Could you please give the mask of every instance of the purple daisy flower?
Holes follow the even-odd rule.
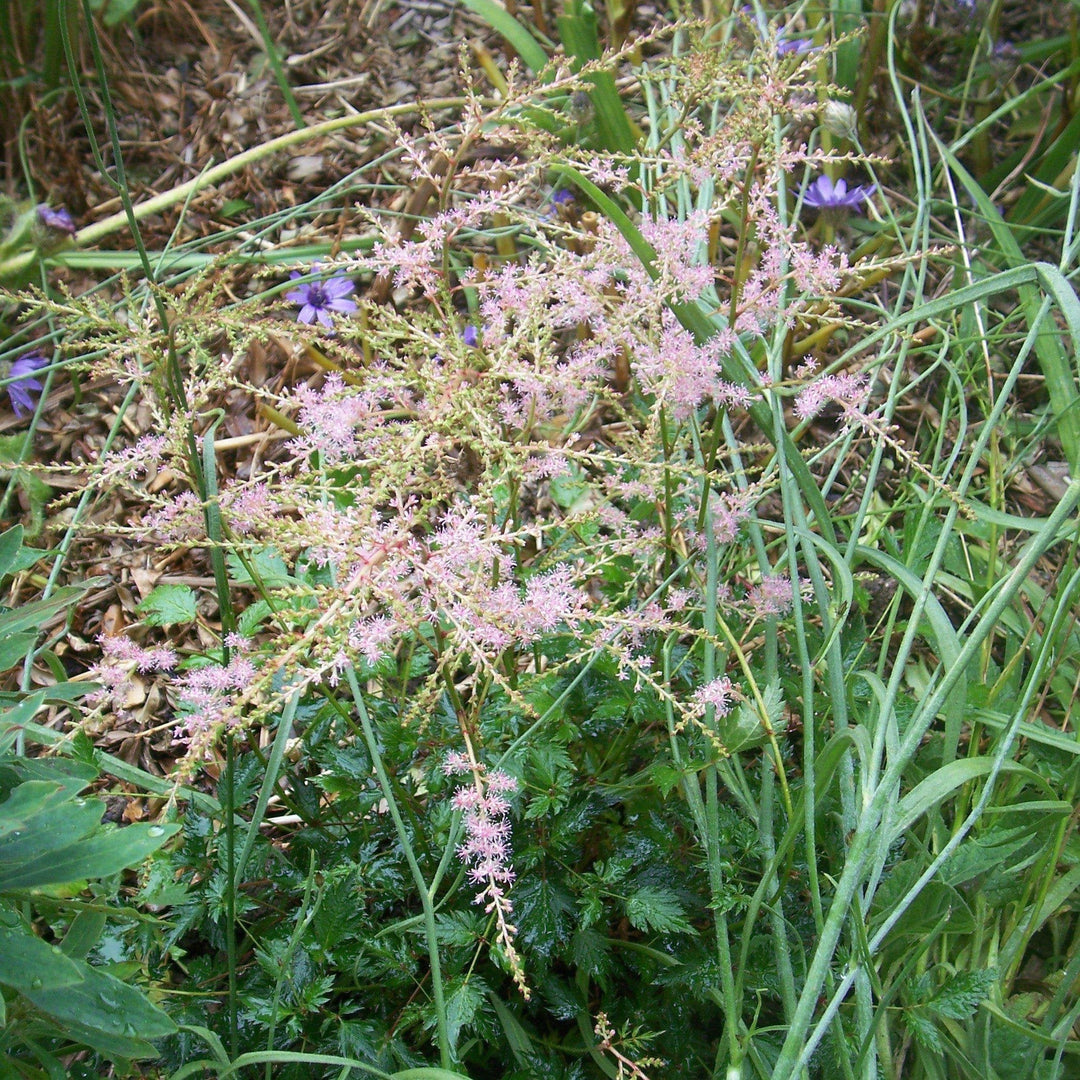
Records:
[[[826,175],[822,175],[804,189],[803,201],[806,206],[819,210],[840,209],[859,209],[863,203],[869,199],[875,190],[875,185],[864,186],[860,185],[853,187],[849,192],[845,179],[839,179],[835,183]]]
[[[285,294],[287,299],[301,306],[296,320],[306,324],[311,324],[317,319],[328,330],[333,328],[333,312],[348,314],[357,310],[357,304],[347,297],[355,288],[354,283],[343,275],[334,275],[323,281],[305,283]],[[289,277],[296,279],[302,276],[299,271],[292,271]]]
[[[39,221],[47,228],[73,236],[77,230],[75,223],[68,210],[62,207],[54,209],[45,204],[39,204],[36,209]]]
[[[34,395],[43,392],[43,383],[34,376],[39,369],[48,365],[49,361],[39,353],[33,352],[21,356],[11,364],[7,389],[13,410],[17,417],[33,414],[36,406]]]

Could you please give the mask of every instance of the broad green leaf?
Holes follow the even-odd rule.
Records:
[[[158,585],[138,606],[138,610],[148,625],[159,626],[169,626],[193,622],[197,617],[196,596],[193,590],[187,586],[178,584]]]
[[[159,1052],[155,1046],[146,1040],[112,1033],[103,1032],[67,1019],[63,1024],[64,1035],[67,1039],[90,1047],[111,1059],[125,1062],[158,1057]]]
[[[39,634],[35,632],[28,631],[4,636],[0,641],[0,671],[6,671],[20,663],[35,643]]]
[[[0,892],[45,888],[88,879],[107,876],[140,862],[179,830],[179,825],[134,825],[86,837],[59,850],[48,851],[36,857],[17,861],[5,860],[0,866]],[[92,802],[94,813],[100,818],[100,803]]]
[[[73,839],[86,833],[101,821],[100,803],[93,802],[73,803],[70,787],[59,781],[49,780],[36,780],[20,784],[0,807],[0,863],[37,854],[44,843],[53,849],[70,844]],[[26,834],[33,830],[41,830],[29,838]]]
[[[106,584],[106,578],[93,578],[77,585],[65,586],[53,592],[49,598],[20,605],[17,609],[0,614],[0,637],[31,629],[38,630],[46,622],[58,614],[67,612],[82,595],[89,590]]]
[[[62,941],[61,948],[65,955],[76,960],[85,960],[90,951],[100,940],[106,924],[106,915],[102,910],[84,909],[77,914]]]
[[[176,1026],[168,1015],[150,1002],[140,990],[100,970],[83,965],[83,981],[73,986],[55,990],[23,990],[24,994],[35,1006],[58,1020],[82,1026],[84,1030],[135,1040],[151,1040],[176,1032]]]
[[[0,925],[0,983],[20,991],[37,990],[52,990],[73,985],[83,980],[82,968],[56,947],[49,944],[33,934],[16,915],[17,925]],[[15,913],[4,911],[3,918],[11,918]]]
[[[22,526],[17,524],[0,535],[0,578],[11,574],[18,553],[22,546],[23,534]]]
[[[46,691],[40,690],[0,712],[0,753],[5,753],[14,742],[19,732],[31,721],[41,707]],[[0,840],[5,835],[4,818],[4,808],[0,804]]]

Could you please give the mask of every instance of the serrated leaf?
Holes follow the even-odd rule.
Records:
[[[650,930],[661,933],[673,933],[696,934],[695,930],[686,919],[682,908],[674,894],[656,887],[646,886],[625,901],[624,907],[627,918],[635,928],[644,931]]]
[[[549,484],[549,491],[552,499],[556,504],[572,513],[581,512],[588,508],[591,500],[591,493],[589,485],[584,480],[580,469],[574,469],[567,473],[552,477]]]
[[[942,1053],[944,1048],[940,1033],[932,1020],[918,1009],[910,1009],[903,1012],[903,1019],[906,1026],[917,1043],[927,1049],[938,1054]]]
[[[979,971],[959,972],[947,979],[926,1004],[927,1008],[936,1014],[946,1018],[960,1020],[971,1016],[986,998],[997,979],[997,971],[993,968]]]
[[[258,600],[250,605],[241,612],[238,618],[238,632],[245,637],[252,637],[259,628],[263,621],[269,617],[272,610],[265,600]]]
[[[236,553],[230,552],[226,560],[231,576],[236,583],[261,585],[267,588],[279,588],[295,583],[296,579],[290,574],[287,564],[278,552],[270,546],[248,552],[243,562]]]
[[[571,928],[574,911],[573,900],[566,891],[549,880],[537,878],[519,881],[516,885],[513,896],[515,921],[519,931],[519,940],[522,946],[542,956],[547,956],[567,939]]]
[[[483,935],[483,925],[479,924],[473,911],[460,911],[441,914],[436,917],[437,934],[441,944],[461,948],[469,948]]]
[[[472,978],[459,984],[446,996],[445,1001],[447,1031],[450,1045],[455,1046],[462,1030],[473,1022],[483,1003],[486,990],[481,980]]]
[[[197,616],[196,595],[190,587],[180,584],[168,584],[155,587],[145,599],[139,604],[137,609],[149,626],[170,626],[194,622]]]

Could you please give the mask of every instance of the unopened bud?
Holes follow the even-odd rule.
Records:
[[[858,142],[858,118],[856,112],[852,106],[844,102],[829,99],[825,104],[822,111],[822,123],[829,132],[835,136],[853,142]]]

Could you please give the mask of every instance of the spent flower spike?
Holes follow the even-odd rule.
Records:
[[[805,188],[803,194],[803,201],[806,206],[819,210],[848,209],[858,209],[871,197],[875,190],[875,185],[862,186],[858,185],[849,190],[845,179],[839,179],[834,183],[829,176],[823,174]]]
[[[7,389],[13,410],[17,418],[33,413],[36,403],[33,394],[40,394],[44,388],[42,382],[35,376],[40,369],[48,365],[49,361],[39,353],[31,352],[20,357],[11,364]]]
[[[301,307],[296,320],[310,325],[317,319],[328,330],[333,328],[333,312],[349,314],[357,310],[356,302],[347,298],[355,289],[354,283],[342,274],[335,274],[324,281],[306,282],[285,294],[287,299]],[[292,271],[290,277],[295,280],[303,276],[299,271]],[[311,268],[317,271],[317,263]]]

